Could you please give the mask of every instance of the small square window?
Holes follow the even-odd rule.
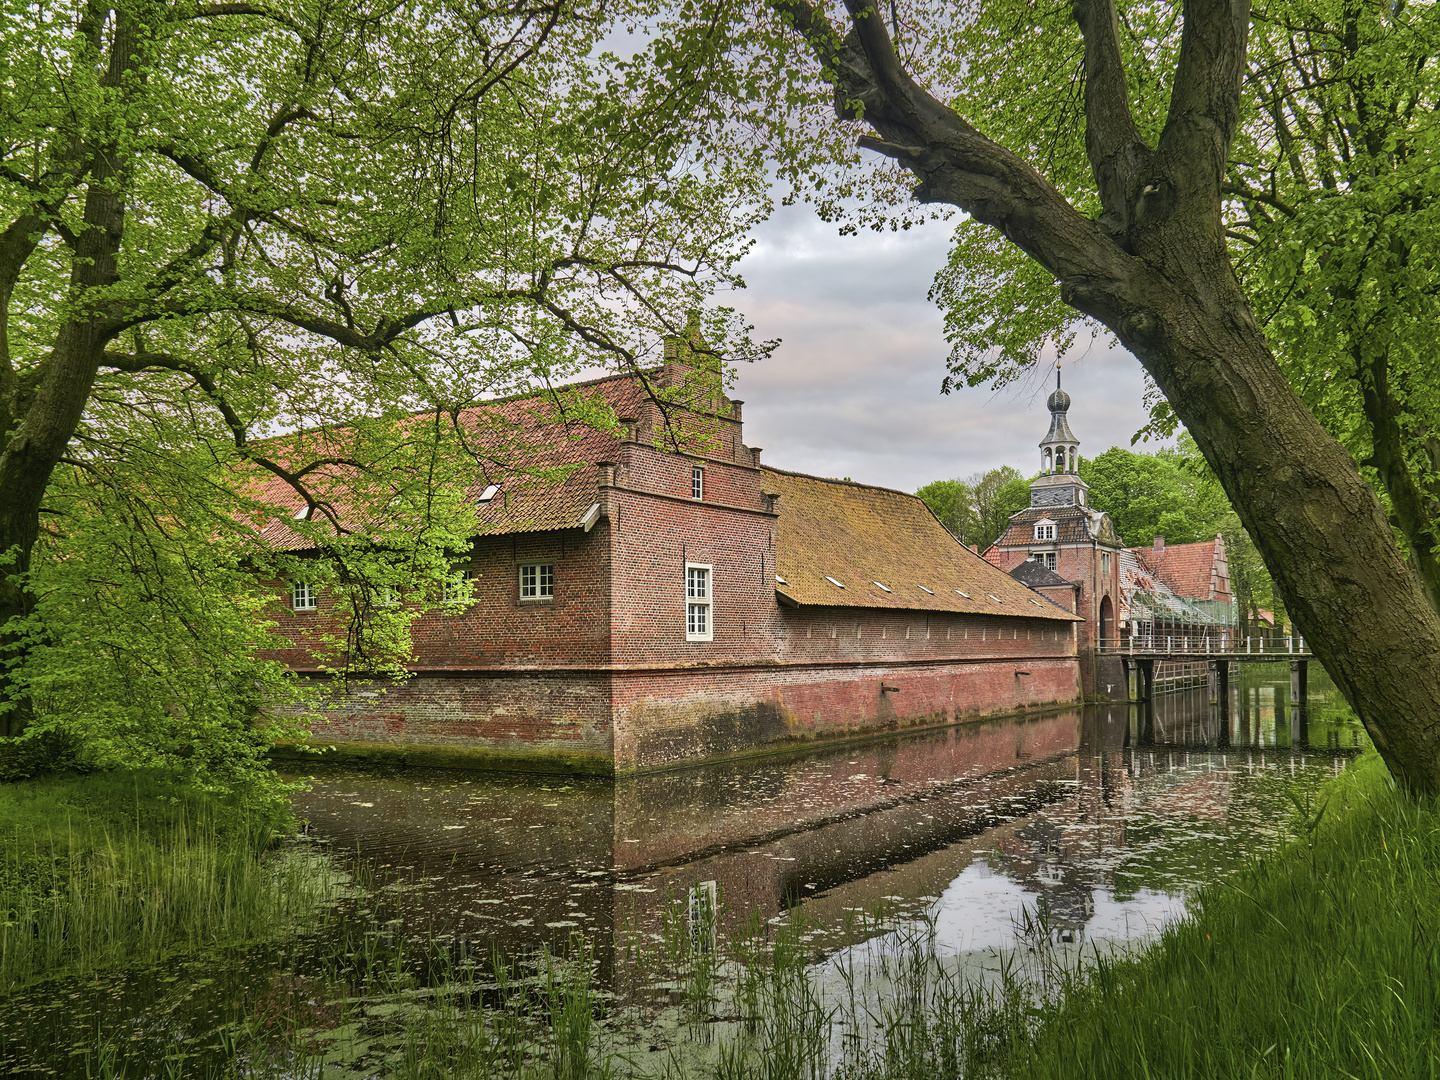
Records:
[[[686,563],[686,641],[713,641],[713,600],[712,567]]]
[[[1057,554],[1054,552],[1034,552],[1031,557],[1046,568],[1053,571],[1057,568]]]
[[[704,497],[704,470],[702,466],[692,466],[691,481],[691,497],[695,500],[702,500]]]
[[[1038,541],[1053,541],[1055,538],[1055,528],[1054,523],[1038,523],[1034,530],[1034,539]]]
[[[521,600],[548,600],[554,598],[554,564],[524,564],[519,567],[519,596]]]
[[[296,611],[311,611],[316,610],[316,593],[311,583],[304,581],[293,581],[292,586],[292,609]]]
[[[442,602],[454,605],[461,605],[470,603],[473,598],[473,584],[475,577],[475,572],[468,568],[456,568],[444,582],[442,588]]]

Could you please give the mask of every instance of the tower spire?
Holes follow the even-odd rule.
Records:
[[[1061,387],[1061,364],[1056,362],[1056,388],[1048,395],[1046,404],[1051,414],[1049,430],[1039,445],[1041,452],[1041,476],[1031,483],[1032,506],[1084,506],[1087,486],[1078,475],[1079,455],[1079,441],[1069,427],[1067,414],[1071,403],[1070,397]]]

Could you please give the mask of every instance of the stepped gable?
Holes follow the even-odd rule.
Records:
[[[604,403],[619,416],[637,416],[648,397],[639,375],[627,374],[567,385],[545,391],[480,404],[459,412],[457,421],[478,461],[466,496],[475,507],[475,534],[511,534],[581,527],[584,516],[598,498],[598,461],[613,460],[620,442],[615,435],[566,418],[559,404],[574,394]],[[275,516],[261,524],[261,536],[274,548],[293,551],[311,548],[312,542],[289,525],[305,502],[283,479],[267,474],[253,494],[256,500],[274,509]],[[298,462],[326,456],[343,457],[350,433],[346,427],[301,433],[271,441],[269,453]],[[346,496],[352,474],[342,467],[327,467],[305,478],[318,495],[331,501],[344,522],[351,500]],[[477,501],[492,482],[500,488],[488,502]],[[434,412],[413,416],[414,423],[435,423]],[[562,477],[534,474],[573,467]],[[274,448],[289,443],[289,453]],[[442,415],[441,422],[448,425],[451,417]]]
[[[1080,621],[981,558],[952,536],[919,498],[896,490],[764,468],[766,491],[777,495],[776,594],[791,605],[917,610],[1011,615]]]
[[[1163,581],[1175,595],[1190,599],[1210,600],[1217,599],[1217,540],[1207,542],[1164,546],[1160,551],[1150,547],[1129,548],[1148,575]],[[1228,595],[1228,587],[1218,590]],[[1223,563],[1223,546],[1220,557]]]

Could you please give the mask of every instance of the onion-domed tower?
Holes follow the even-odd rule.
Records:
[[[1077,638],[1083,690],[1086,697],[1123,697],[1127,693],[1117,657],[1097,654],[1097,646],[1108,652],[1118,640],[1119,556],[1123,546],[1108,516],[1087,505],[1088,484],[1079,476],[1079,442],[1068,424],[1069,395],[1061,389],[1058,363],[1055,389],[1046,400],[1051,417],[1048,433],[1041,442],[1041,474],[1030,483],[1030,505],[1012,516],[1004,533],[983,553],[985,559],[1085,619]]]
[[[1056,388],[1047,398],[1047,406],[1051,414],[1050,429],[1039,445],[1041,450],[1041,475],[1031,485],[1031,505],[1037,507],[1064,506],[1069,505],[1084,506],[1088,485],[1078,476],[1078,454],[1079,442],[1070,429],[1067,416],[1071,397],[1060,388],[1060,365],[1056,364]]]

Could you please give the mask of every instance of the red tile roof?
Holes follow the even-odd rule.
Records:
[[[1162,551],[1154,551],[1152,547],[1140,547],[1129,549],[1136,555],[1145,571],[1164,582],[1175,594],[1185,598],[1205,600],[1228,598],[1228,580],[1225,576],[1223,541],[1218,539],[1201,543],[1167,545]],[[1215,585],[1223,586],[1224,595],[1217,595]],[[1220,557],[1217,565],[1217,542],[1220,546]],[[1220,575],[1212,574],[1218,567]]]
[[[577,406],[604,405],[618,416],[637,416],[647,395],[638,375],[621,375],[559,387],[556,391],[488,402],[461,411],[453,422],[473,454],[474,466],[467,478],[467,499],[475,508],[475,533],[505,534],[576,527],[598,496],[598,471],[593,463],[616,458],[617,436],[570,419]],[[282,550],[305,550],[314,542],[291,526],[305,502],[284,479],[266,473],[257,480],[251,496],[269,511],[257,525],[267,543]],[[321,457],[344,458],[354,432],[344,427],[303,433],[271,441],[267,451],[281,461],[299,463]],[[347,517],[355,503],[356,471],[345,466],[328,466],[306,476],[305,484],[332,506],[346,527],[357,527]],[[480,493],[492,482],[501,488],[488,503],[477,503]],[[412,417],[409,423],[435,423],[435,413]],[[451,416],[441,415],[440,423],[452,425]]]
[[[767,490],[778,494],[777,594],[793,603],[804,605],[925,610],[1038,617],[1079,621],[975,554],[953,537],[918,497],[889,489],[765,468]]]

